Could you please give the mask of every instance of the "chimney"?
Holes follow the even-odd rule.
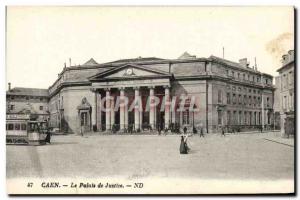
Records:
[[[8,86],[8,91],[12,90],[11,89],[11,83],[9,81]]]
[[[64,68],[66,68],[66,61],[64,64]]]
[[[240,66],[241,65],[244,67],[248,67],[249,66],[249,62],[247,62],[247,58],[241,58],[243,59],[239,59]]]
[[[69,64],[71,67],[71,58],[69,58]]]
[[[294,50],[289,50],[288,53],[289,57],[289,61],[294,61]]]

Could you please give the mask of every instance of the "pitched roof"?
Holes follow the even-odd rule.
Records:
[[[98,65],[98,63],[92,58],[85,63],[82,65],[90,65],[88,66],[93,65]]]
[[[143,58],[141,57],[137,57],[139,58],[126,59],[122,59],[110,62],[108,63],[124,63],[133,62],[148,61],[152,61],[165,60],[165,59],[153,57],[147,57]]]
[[[194,59],[197,57],[194,55],[192,55],[187,52],[185,52],[177,59]]]
[[[17,87],[14,88],[9,91],[7,91],[7,94],[10,95],[18,95],[35,96],[47,96],[49,95],[48,90],[48,89],[29,88]]]
[[[243,66],[239,63],[228,60],[215,56],[211,55],[209,58],[216,61],[223,63],[227,65],[235,67],[246,70],[258,73],[260,73],[259,71],[255,71],[255,70],[249,67],[245,67]]]
[[[171,76],[172,75],[167,72],[162,70],[149,68],[145,67],[141,65],[138,65],[129,63],[121,66],[110,69],[107,70],[99,73],[93,76],[89,77],[89,80],[98,80],[96,79],[101,78],[107,75],[112,74],[117,71],[118,71],[127,67],[132,67],[138,69],[143,70],[154,73],[158,76],[159,75],[167,76]]]

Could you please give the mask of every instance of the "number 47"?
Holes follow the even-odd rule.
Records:
[[[31,183],[30,181],[27,185],[27,187],[32,187],[33,185],[32,181]]]

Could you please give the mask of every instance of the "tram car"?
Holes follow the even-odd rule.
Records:
[[[30,114],[7,114],[6,117],[6,143],[9,144],[17,144],[38,145],[42,145],[46,144],[47,131],[47,122],[45,121],[37,121],[32,118]]]

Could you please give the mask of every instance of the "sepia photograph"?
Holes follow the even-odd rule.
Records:
[[[6,113],[5,117],[6,131],[6,189],[8,195],[176,195],[295,194],[295,105],[296,101],[295,86],[296,81],[295,60],[295,8],[290,6],[20,6],[8,5],[6,9],[6,25],[5,30],[6,44],[5,55]]]

